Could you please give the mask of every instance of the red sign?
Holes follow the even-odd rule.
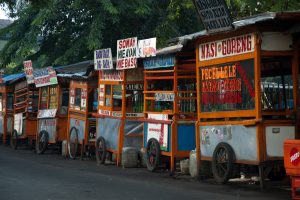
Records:
[[[136,68],[137,66],[137,37],[132,37],[134,38],[130,38],[119,40],[117,42],[117,65],[116,69],[119,70],[127,69],[132,68]]]
[[[248,35],[243,35],[216,41],[206,43],[202,44],[199,45],[199,60],[202,61],[231,56],[247,53],[255,51],[254,50],[254,34],[246,34]]]
[[[300,153],[297,148],[292,148],[291,152],[290,153],[290,162],[295,166],[297,166],[299,164],[300,160]]]

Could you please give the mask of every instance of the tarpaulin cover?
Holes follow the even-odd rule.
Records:
[[[121,123],[121,119],[107,118],[98,118],[97,125],[97,138],[101,136],[102,137],[105,139],[106,144],[106,148],[114,150],[118,150],[118,144],[119,130]]]
[[[81,120],[72,118],[70,120],[69,132],[67,133],[70,134],[70,131],[72,127],[75,127],[78,131],[78,137],[79,141],[82,141],[84,139],[85,129],[85,120]]]
[[[123,146],[126,147],[135,147],[139,149],[142,147],[143,143],[143,122],[129,120],[125,120],[124,135],[124,142]],[[129,137],[133,134],[136,135],[141,135],[139,136]]]
[[[57,132],[56,130],[57,122],[55,118],[50,118],[52,119],[39,119],[38,122],[38,135],[42,130],[47,131],[49,138],[49,140],[47,140],[51,143],[56,143],[56,136]]]

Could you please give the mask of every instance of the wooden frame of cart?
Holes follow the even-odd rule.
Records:
[[[195,137],[195,126],[197,110],[196,107],[196,87],[195,64],[195,56],[193,47],[188,51],[181,51],[182,45],[178,50],[178,46],[173,47],[169,47],[159,50],[155,58],[144,58],[144,111],[145,115],[144,132],[144,144],[146,148],[146,162],[148,170],[154,171],[164,164],[166,168],[169,168],[171,173],[175,172],[176,168],[176,161],[189,157],[190,151],[195,149],[196,144]],[[174,49],[170,54],[169,49]]]
[[[69,79],[62,77],[57,77],[56,73],[52,67],[48,67],[40,70],[40,74],[44,75],[40,77],[35,77],[35,79],[45,79],[46,81],[41,80],[41,83],[36,85],[39,89],[39,108],[37,117],[38,121],[36,141],[36,153],[40,154],[44,153],[49,146],[50,145],[59,145],[61,148],[61,143],[65,140],[67,140],[67,133],[68,111],[69,85]]]
[[[85,152],[90,157],[95,150],[96,134],[96,118],[92,116],[93,113],[97,113],[98,93],[97,89],[98,87],[98,72],[94,72],[94,66],[92,61],[85,61],[70,66],[78,67],[81,66],[79,70],[83,73],[82,76],[78,76],[74,75],[70,77],[70,88],[69,109],[68,132],[68,151],[69,157],[73,159],[76,158],[80,150],[81,158]]]
[[[11,83],[14,84],[14,118],[13,125],[14,129],[11,136],[11,147],[15,149],[22,143],[19,142],[27,140],[28,144],[32,146],[34,145],[36,138],[37,117],[38,105],[38,90],[35,86],[34,83],[28,84],[26,80],[25,75],[18,78]]]
[[[143,145],[143,122],[140,120],[144,118],[143,109],[143,68],[139,66],[139,67],[133,69],[119,70],[112,69],[110,70],[99,70],[99,83],[98,81],[99,99],[97,119],[97,131],[96,152],[96,156],[98,163],[104,163],[106,159],[106,152],[110,159],[114,153],[116,156],[116,164],[121,166],[121,158],[123,147],[129,147],[136,148],[137,152]]]
[[[198,120],[196,129],[197,155],[199,167],[211,162],[212,172],[216,181],[220,183],[226,183],[234,174],[236,166],[246,167],[250,165],[259,166],[262,187],[265,175],[281,174],[280,170],[283,163],[283,140],[296,138],[296,110],[298,103],[298,77],[299,57],[296,40],[286,31],[294,24],[300,14],[276,14],[272,13],[263,15],[259,18],[246,19],[233,23],[236,29],[228,32],[213,35],[205,34],[196,40],[197,74]]]
[[[14,88],[13,84],[10,84],[10,81],[20,76],[22,76],[22,74],[12,74],[14,75],[9,75],[3,78],[3,81],[0,86],[0,110],[1,114],[0,122],[0,132],[2,139],[3,144],[9,144],[10,137],[13,131],[13,126],[14,106]]]

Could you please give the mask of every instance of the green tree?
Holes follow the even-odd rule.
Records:
[[[35,67],[41,67],[49,65],[64,65],[92,58],[94,49],[111,47],[116,53],[116,41],[119,39],[136,36],[140,39],[152,37],[157,37],[159,46],[165,45],[168,39],[182,35],[198,31],[201,29],[192,1],[188,0],[165,0],[161,1],[149,0],[126,0],[122,1],[114,0],[52,0],[41,3],[29,2],[21,9],[17,9],[17,5],[13,2],[7,2],[11,10],[12,15],[18,17],[16,21],[10,26],[0,32],[1,33],[10,33],[11,39],[0,54],[0,58],[3,67],[12,62],[17,64],[16,70],[21,70],[23,60],[31,59]]]

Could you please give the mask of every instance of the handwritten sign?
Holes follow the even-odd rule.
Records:
[[[105,92],[105,85],[104,84],[100,84],[99,87],[99,106],[104,106],[104,102],[105,98],[104,96]]]
[[[104,81],[123,81],[124,79],[124,73],[123,71],[111,70],[107,70],[103,71],[100,71],[99,74],[99,80]]]
[[[155,93],[155,101],[174,101],[175,95],[174,93]]]
[[[206,30],[210,33],[214,33],[229,30],[233,29],[232,24],[233,20],[229,11],[226,3],[225,0],[194,0],[194,3],[197,11],[199,15]]]
[[[138,44],[139,56],[140,57],[148,57],[155,56],[156,54],[156,38],[149,38],[151,39],[139,40]]]
[[[81,98],[81,110],[85,111],[86,110],[87,102],[87,89],[82,89]]]
[[[199,45],[199,60],[202,61],[231,56],[247,53],[255,51],[254,50],[254,34],[245,34],[247,35],[243,35],[216,41],[211,42],[202,44]]]
[[[109,110],[105,110],[99,109],[99,111],[98,111],[100,115],[103,115],[110,116],[111,112]]]
[[[117,42],[117,65],[116,69],[119,70],[134,68],[138,67],[137,66],[137,37],[132,37],[134,38],[130,38],[119,40]]]
[[[27,83],[30,84],[34,83],[33,69],[32,65],[32,61],[30,60],[26,61],[23,62],[24,70],[24,71],[26,75]]]
[[[143,60],[144,69],[150,69],[161,68],[174,67],[175,63],[175,57],[172,55],[168,56],[162,56],[150,58],[147,58]]]
[[[38,114],[37,118],[41,119],[42,118],[54,118],[56,116],[57,110],[58,109],[47,109],[43,110],[38,110]]]
[[[56,73],[53,67],[47,67],[45,68],[44,68],[36,70],[33,71],[34,81],[36,87],[41,87],[51,85],[58,84]]]
[[[95,50],[94,53],[94,64],[95,70],[113,69],[113,65],[112,58],[111,48],[109,48],[107,49]]]
[[[200,77],[201,83],[200,87],[201,101],[201,111],[206,111],[210,112],[215,109],[219,111],[234,110],[241,110],[254,109],[254,100],[255,96],[254,81],[254,63],[253,59],[248,59],[250,60],[245,60],[236,62],[223,64],[214,66],[204,67],[200,68]]]

